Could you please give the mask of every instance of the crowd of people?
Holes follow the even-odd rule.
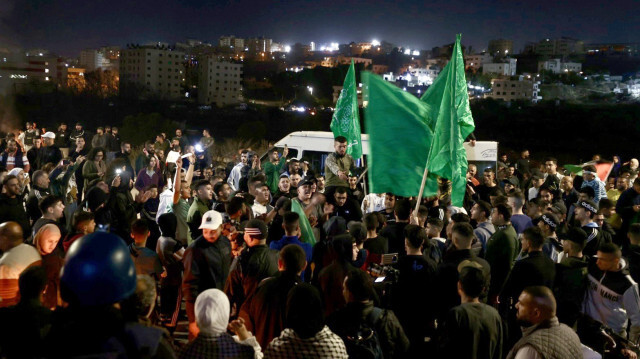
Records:
[[[469,165],[464,206],[452,206],[450,181],[440,178],[438,195],[421,199],[400,197],[390,193],[366,193],[361,172],[347,151],[347,139],[335,137],[334,152],[325,157],[324,168],[312,168],[308,161],[290,158],[287,150],[270,149],[264,162],[250,149],[240,149],[235,162],[217,163],[208,151],[216,144],[206,128],[199,139],[188,139],[178,128],[172,138],[163,133],[146,142],[137,156],[131,156],[132,144],[119,137],[117,127],[98,128],[91,136],[79,122],[71,132],[64,123],[53,133],[28,122],[24,131],[4,135],[0,147],[0,358],[138,357],[163,358],[583,358],[584,344],[595,351],[633,359],[640,331],[640,299],[636,282],[640,279],[640,182],[637,159],[623,164],[617,156],[606,182],[597,177],[598,159],[584,166],[580,174],[562,173],[555,157],[533,162],[525,150],[514,159],[503,153],[495,168]],[[174,340],[179,320],[187,317],[189,341]]]

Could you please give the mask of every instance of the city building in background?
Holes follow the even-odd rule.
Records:
[[[67,87],[72,83],[77,82],[86,72],[84,68],[78,67],[71,65],[66,59],[50,53],[42,49],[36,49],[24,52],[19,50],[7,51],[0,52],[0,95],[21,92],[29,83],[35,83],[50,84],[52,88],[63,87]]]
[[[525,47],[525,52],[532,53],[542,56],[547,57],[561,56],[578,55],[584,54],[584,42],[577,39],[566,37],[562,37],[555,39],[546,38],[536,43],[528,43]]]
[[[509,58],[503,62],[495,63],[484,63],[482,66],[482,74],[495,74],[505,76],[516,76],[517,59]]]
[[[120,91],[129,89],[138,90],[143,90],[166,99],[177,99],[183,97],[183,85],[185,81],[184,67],[184,61],[185,53],[163,45],[159,46],[141,46],[132,45],[122,50],[120,56]]]
[[[198,83],[198,103],[207,105],[212,104],[221,107],[240,103],[242,100],[242,83],[243,65],[240,63],[235,63],[221,60],[216,56],[209,56],[199,60]]]
[[[556,74],[559,74],[567,72],[571,72],[580,73],[582,70],[582,64],[574,62],[564,62],[557,58],[556,59],[552,59],[544,61],[539,62],[538,72],[543,71],[543,70],[550,71]]]
[[[99,69],[105,71],[119,71],[120,47],[110,46],[108,47],[102,47],[98,49],[86,49],[81,51],[79,61],[79,65],[86,69],[87,72],[91,72]]]
[[[501,79],[494,79],[491,81],[492,87],[492,91],[485,94],[485,98],[492,98],[506,101],[525,100],[534,102],[534,103],[539,101],[543,98],[539,95],[539,88],[540,82],[533,80],[524,78],[524,76],[519,76],[518,79],[505,78]]]
[[[468,55],[464,57],[465,61],[465,69],[470,71],[476,72],[483,67],[483,64],[492,62],[493,58],[490,54],[486,53],[476,54]]]
[[[226,47],[235,48],[239,49],[244,50],[245,46],[245,42],[243,38],[238,38],[232,35],[228,36],[221,36],[219,39],[219,46],[222,47]]]

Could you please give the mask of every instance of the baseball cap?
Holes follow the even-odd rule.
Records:
[[[221,226],[223,221],[222,219],[222,215],[218,212],[214,210],[211,210],[206,212],[203,216],[201,224],[198,229],[213,229],[213,230],[217,229]]]
[[[558,201],[554,203],[551,206],[557,209],[562,215],[567,214],[567,209],[565,205],[562,201]]]
[[[463,268],[468,267],[470,267],[478,269],[482,271],[483,271],[483,269],[482,265],[478,262],[472,260],[466,259],[461,262],[460,263],[457,268],[459,273],[461,272]]]
[[[514,186],[519,186],[519,181],[517,177],[513,176],[511,177],[503,180],[503,183],[508,183]]]
[[[582,229],[578,227],[570,227],[566,233],[562,233],[558,235],[559,239],[566,240],[579,244],[580,246],[584,246],[587,238],[587,233]]]
[[[48,138],[55,139],[55,137],[56,137],[54,133],[50,131],[48,131],[41,136],[43,138]]]
[[[589,211],[595,214],[598,212],[598,206],[593,201],[589,200],[581,200],[577,202],[577,206],[580,207],[584,208],[584,209]]]
[[[300,181],[298,185],[300,187],[306,185],[312,185],[318,182],[316,180],[315,178],[311,176],[307,176]]]

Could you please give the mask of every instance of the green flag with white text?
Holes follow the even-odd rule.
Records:
[[[451,59],[421,99],[426,106],[427,117],[431,123],[434,123],[433,132],[433,141],[429,154],[428,167],[429,173],[448,179],[452,182],[452,188],[451,201],[454,206],[462,206],[463,201],[466,190],[466,174],[468,166],[467,158],[463,143],[468,135],[474,131],[475,127],[469,104],[463,57],[460,43],[461,35],[457,35]]]
[[[368,160],[369,166],[369,182],[372,193],[384,193],[388,192],[407,197],[418,196],[433,134],[428,118],[427,105],[411,94],[386,81],[374,74],[363,71],[362,76],[364,88],[365,114],[365,123],[366,131],[369,135],[369,142],[370,152]],[[434,174],[429,176],[423,196],[428,196],[437,193],[437,178]]]
[[[337,102],[330,127],[335,137],[344,136],[347,140],[347,153],[356,159],[362,157],[362,152],[361,133],[359,117],[356,80],[355,75],[354,62],[352,58],[351,63],[343,84],[343,88]]]

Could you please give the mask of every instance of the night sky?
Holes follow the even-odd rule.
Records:
[[[40,47],[67,56],[78,56],[81,49],[110,45],[163,41],[171,43],[193,38],[216,44],[219,36],[231,34],[241,37],[265,36],[282,43],[308,42],[313,41],[317,43],[382,40],[412,48],[427,49],[455,41],[455,33],[462,32],[464,45],[479,50],[485,49],[490,38],[506,38],[514,40],[514,50],[519,51],[527,41],[537,41],[543,38],[566,36],[582,39],[586,42],[640,42],[640,14],[638,0],[553,0],[480,0],[472,1],[450,0],[421,1],[415,0],[382,1],[342,0],[317,1],[307,0],[285,1],[234,0],[226,1],[174,0],[0,0],[0,48],[4,45],[18,46],[26,49]]]

